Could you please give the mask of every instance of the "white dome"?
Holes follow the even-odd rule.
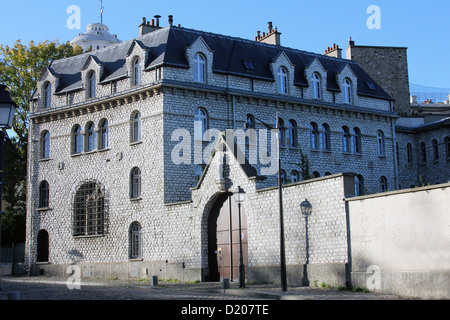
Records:
[[[87,26],[87,33],[80,33],[76,38],[72,39],[70,43],[73,45],[78,45],[86,51],[90,46],[94,50],[106,47],[110,45],[115,44],[121,42],[117,37],[117,35],[111,35],[107,26],[101,23],[94,23]]]

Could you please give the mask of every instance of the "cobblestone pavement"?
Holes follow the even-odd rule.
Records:
[[[287,292],[282,293],[279,287],[272,285],[248,285],[243,289],[239,289],[236,283],[232,283],[230,289],[224,290],[221,283],[175,283],[160,281],[158,286],[152,286],[151,281],[123,280],[80,280],[80,288],[69,289],[66,279],[62,279],[42,277],[2,277],[2,300],[8,300],[8,293],[19,292],[19,300],[407,300],[398,296],[370,293],[354,292],[341,290],[301,287],[289,287]]]

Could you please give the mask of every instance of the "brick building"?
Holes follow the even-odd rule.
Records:
[[[138,37],[85,54],[52,62],[40,79],[31,101],[29,159],[27,244],[28,261],[32,271],[64,274],[66,266],[76,263],[83,267],[83,276],[143,277],[156,274],[162,277],[189,280],[218,280],[221,276],[236,277],[236,209],[231,192],[239,185],[246,191],[246,198],[242,212],[246,272],[249,280],[262,281],[277,279],[279,252],[276,143],[278,133],[267,131],[263,122],[273,127],[278,123],[285,212],[286,254],[290,283],[301,283],[305,264],[309,261],[308,274],[331,283],[338,280],[329,275],[345,275],[348,260],[346,219],[343,197],[397,189],[399,181],[395,144],[395,121],[398,117],[393,110],[393,99],[354,61],[282,47],[280,33],[269,22],[269,29],[253,41],[174,26],[170,15],[168,27],[159,27],[159,17],[151,23],[143,20]],[[315,217],[308,222],[299,212],[299,205],[306,197],[313,204]],[[300,151],[307,155],[313,181],[301,181],[305,173],[300,167]]]

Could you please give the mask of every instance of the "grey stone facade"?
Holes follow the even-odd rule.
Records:
[[[293,169],[299,171],[300,149],[308,156],[311,172],[317,172],[321,178],[287,184],[284,188],[286,254],[290,283],[301,284],[304,270],[315,279],[345,285],[345,267],[348,261],[347,228],[343,198],[355,193],[354,175],[341,172],[355,172],[363,183],[358,192],[372,193],[380,191],[380,178],[385,176],[388,190],[394,190],[399,182],[395,150],[394,114],[390,97],[374,83],[377,91],[367,94],[365,74],[354,62],[317,55],[282,47],[170,26],[95,52],[53,62],[42,76],[32,99],[30,134],[27,229],[27,258],[31,269],[61,274],[69,264],[82,265],[84,276],[144,277],[154,275],[189,280],[206,280],[208,273],[208,215],[217,198],[240,185],[246,192],[245,210],[248,222],[248,279],[252,281],[278,281],[279,235],[276,182],[276,174],[264,174],[264,169],[275,162],[272,138],[267,140],[269,163],[260,162],[265,127],[256,120],[255,128],[258,135],[256,162],[251,162],[249,150],[245,150],[249,164],[239,163],[219,133],[229,129],[243,131],[248,114],[274,127],[276,114],[285,121],[284,133],[290,120],[295,120],[295,143],[281,145],[281,166],[288,176]],[[253,56],[248,54],[236,58],[236,66],[223,67],[223,51],[229,44],[266,54],[270,59],[260,64],[253,55],[254,71],[247,74],[232,71]],[[206,113],[206,129],[216,129],[215,138],[206,136],[204,141],[195,141],[194,114],[199,107]],[[199,52],[205,58],[204,82],[194,82],[194,60]],[[298,205],[306,198],[312,202],[314,210],[307,229]],[[132,226],[139,223],[139,252],[137,259],[132,253]],[[279,93],[278,67],[287,68],[287,93]],[[311,77],[314,72],[320,73],[320,99],[314,98]],[[339,84],[346,78],[352,83],[350,101],[345,101]],[[49,82],[53,89],[50,108],[44,106],[45,88]],[[96,78],[95,96],[90,98],[88,78],[94,71]],[[317,123],[317,148],[311,146],[311,123]],[[188,134],[186,148],[174,155],[182,140],[177,130]],[[38,240],[42,230],[48,235],[48,247],[43,249]],[[324,123],[329,127],[326,149],[321,145]],[[198,182],[194,178],[197,163],[206,167]],[[349,129],[346,139],[348,150],[343,150],[343,126]],[[39,263],[39,252],[48,249],[48,259]],[[306,267],[306,236],[309,240],[309,263]],[[42,181],[48,182],[48,195],[42,187]],[[203,154],[202,162],[195,163],[199,152]],[[81,139],[83,149],[77,150],[77,139]],[[84,231],[84,236],[74,235],[75,229]],[[43,136],[47,131],[50,135],[48,145]],[[230,53],[234,58],[246,50]],[[301,59],[307,60],[304,68],[300,68]],[[47,196],[48,204],[43,206],[41,200]],[[81,129],[80,136],[76,135],[77,124]],[[134,175],[134,168],[139,168],[139,176]],[[43,148],[49,148],[49,154],[43,154]],[[85,217],[76,217],[84,209]],[[353,148],[358,135],[358,149]],[[107,131],[102,130],[106,119]],[[136,60],[141,63],[136,71]]]

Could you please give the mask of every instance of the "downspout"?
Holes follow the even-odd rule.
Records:
[[[398,190],[399,184],[398,170],[399,170],[398,166],[397,151],[396,134],[395,129],[394,119],[395,118],[391,117],[391,126],[393,142],[393,146],[394,172],[395,186],[394,190]],[[390,100],[390,107],[392,113],[393,111],[392,100],[391,102]]]
[[[33,162],[32,159],[33,141],[33,121],[34,120],[30,119],[29,124],[29,133],[28,160],[29,166],[28,179],[29,183],[28,185],[30,189],[26,191],[29,192],[29,201],[26,202],[29,203],[30,215],[29,238],[29,250],[28,265],[29,269],[28,272],[31,277],[31,266],[32,258],[31,251],[32,253],[33,235],[33,219],[34,215],[33,194],[32,171],[33,166],[32,165]]]

